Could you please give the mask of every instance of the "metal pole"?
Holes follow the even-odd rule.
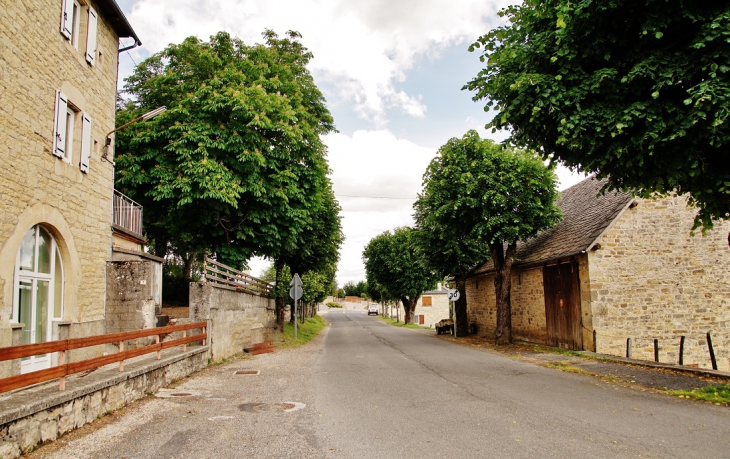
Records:
[[[295,342],[297,339],[297,330],[298,326],[297,309],[297,305],[298,301],[295,297],[294,310],[294,334]],[[295,290],[296,292],[296,288],[295,286]]]

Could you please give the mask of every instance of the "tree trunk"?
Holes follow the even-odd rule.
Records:
[[[186,253],[185,256],[181,256],[183,263],[183,276],[187,279],[192,279],[192,271],[193,265],[195,258],[195,253]]]
[[[282,288],[282,281],[283,269],[285,264],[283,260],[276,260],[276,290],[275,303],[276,319],[279,330],[283,332],[284,328],[284,306],[285,308],[284,299],[284,288]]]
[[[412,318],[411,301],[406,297],[402,297],[401,301],[403,305],[404,313],[404,324],[408,324],[412,322]]]
[[[467,309],[466,287],[465,289],[466,282],[464,277],[460,277],[456,279],[456,288],[460,293],[460,299],[454,303],[455,334],[456,337],[463,337],[469,335],[469,327]]]
[[[497,325],[495,333],[495,344],[499,345],[504,344],[509,344],[511,341],[511,269],[514,259],[514,255],[516,247],[516,243],[509,244],[505,253],[503,244],[499,243],[489,245],[496,272],[494,281],[497,313]]]

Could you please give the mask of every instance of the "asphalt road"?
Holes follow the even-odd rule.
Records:
[[[322,337],[301,348],[266,354],[206,369],[170,389],[101,420],[99,424],[63,438],[54,445],[40,448],[32,457],[156,458],[189,457],[336,457],[368,458],[453,457],[730,457],[730,409],[617,386],[583,375],[568,373],[438,339],[433,331],[410,330],[389,325],[359,310],[331,310],[323,313],[331,325]],[[238,370],[260,370],[260,375],[233,375]]]

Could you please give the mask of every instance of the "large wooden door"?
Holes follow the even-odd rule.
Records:
[[[546,318],[547,338],[547,345],[575,350],[582,350],[581,310],[580,305],[580,285],[577,262],[543,267],[543,278]]]

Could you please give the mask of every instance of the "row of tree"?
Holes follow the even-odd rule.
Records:
[[[123,88],[129,99],[120,101],[116,122],[121,125],[156,107],[166,106],[168,111],[148,122],[134,124],[118,132],[116,140],[116,187],[145,207],[145,231],[155,255],[183,259],[188,278],[193,261],[207,255],[241,270],[252,256],[264,256],[274,261],[279,325],[283,325],[283,312],[288,286],[284,268],[307,277],[310,284],[330,285],[334,280],[340,245],[344,241],[339,214],[340,208],[327,175],[329,171],[322,135],[335,131],[333,119],[306,66],[313,55],[298,42],[299,34],[291,31],[284,39],[266,30],[263,44],[248,45],[222,31],[206,42],[191,37],[170,46],[139,64]]]
[[[486,100],[485,110],[497,111],[488,127],[510,131],[506,144],[530,150],[523,151],[481,140],[474,131],[443,146],[424,176],[424,189],[414,207],[416,227],[386,232],[370,241],[363,254],[369,284],[404,302],[407,317],[424,281],[430,276],[451,275],[463,294],[455,309],[458,336],[466,332],[466,298],[463,279],[477,266],[491,259],[494,265],[497,312],[497,343],[509,342],[511,333],[510,272],[518,240],[526,239],[555,224],[561,216],[554,204],[556,196],[555,175],[541,160],[561,163],[575,170],[609,179],[607,188],[618,188],[645,197],[675,193],[686,196],[698,209],[694,228],[711,229],[715,221],[730,219],[730,10],[728,2],[667,2],[663,0],[623,0],[574,2],[566,0],[528,0],[499,12],[509,21],[479,38],[469,50],[484,49],[479,58],[487,66],[463,88],[475,91],[474,101]]]

